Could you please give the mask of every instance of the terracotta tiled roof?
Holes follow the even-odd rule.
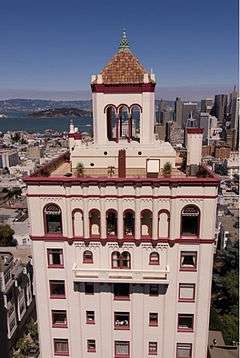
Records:
[[[147,72],[134,54],[127,48],[121,51],[118,51],[111,60],[104,68],[101,72],[104,84],[138,84],[143,83],[144,75]]]

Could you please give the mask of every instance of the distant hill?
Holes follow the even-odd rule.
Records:
[[[62,108],[75,108],[88,111],[92,111],[92,103],[90,100],[68,101],[43,100],[35,99],[11,99],[7,100],[0,100],[0,111],[4,111],[4,113],[10,111],[22,111],[27,112],[40,111],[49,109]]]
[[[76,108],[53,108],[55,109],[50,108],[52,109],[47,109],[38,111],[30,112],[29,115],[35,117],[64,117],[68,116],[79,117],[90,117],[92,116],[92,112]]]

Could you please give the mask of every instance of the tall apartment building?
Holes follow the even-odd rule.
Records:
[[[177,96],[175,103],[175,112],[176,128],[185,128],[188,120],[191,116],[196,117],[197,115],[197,103],[195,102],[182,102],[180,98],[178,97]]]
[[[32,277],[32,266],[30,260],[24,264],[17,259],[9,252],[0,252],[0,356],[4,358],[8,358],[12,357],[12,351],[18,338],[23,336],[23,334],[26,324],[30,319],[31,317],[35,317],[35,302],[33,298]]]
[[[210,113],[212,109],[214,104],[214,102],[213,98],[206,98],[201,100],[201,112],[207,113],[211,114]]]
[[[182,128],[182,110],[183,104],[181,100],[181,98],[177,97],[175,103],[175,114],[176,128]]]
[[[212,110],[212,114],[217,117],[219,122],[223,123],[227,120],[228,112],[228,95],[224,94],[217,94],[219,95],[215,95],[214,105]]]
[[[28,186],[28,199],[33,247],[41,357],[56,358],[62,356],[92,358],[149,358],[153,356],[161,358],[204,358],[207,354],[209,315],[218,180],[210,173],[205,177],[189,176],[175,167],[176,153],[169,143],[156,140],[154,134],[155,75],[146,70],[131,51],[124,33],[117,53],[98,75],[93,75],[91,81],[93,108],[94,141],[86,145],[72,123],[69,135],[69,152],[50,163],[25,180]],[[187,167],[198,168],[201,160],[202,129],[189,127],[187,135]],[[140,133],[138,139],[132,136],[132,109],[140,112]],[[161,171],[166,162],[170,162],[173,168],[170,176],[164,176]],[[128,133],[123,135],[121,126],[124,120],[128,122]],[[115,126],[115,134],[111,129]]]

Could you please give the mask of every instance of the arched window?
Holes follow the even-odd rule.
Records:
[[[117,236],[117,214],[116,210],[110,209],[106,212],[106,222],[107,236]]]
[[[119,128],[118,132],[119,136],[119,139],[129,139],[130,133],[129,135],[130,127],[130,115],[128,106],[124,104],[120,104],[122,105],[118,106],[118,116]]]
[[[91,251],[89,250],[87,250],[83,252],[83,263],[93,263],[93,255]]]
[[[113,105],[107,105],[105,108],[104,112],[106,112],[107,128],[107,137],[109,141],[113,141],[117,139],[117,130],[118,132],[117,124],[116,107]]]
[[[134,236],[135,234],[135,215],[133,211],[129,209],[127,209],[126,211],[125,209],[123,216],[124,232],[124,236]]]
[[[73,236],[78,237],[83,237],[83,214],[82,210],[79,209],[75,209],[72,214],[72,220],[73,232]]]
[[[149,264],[152,265],[159,265],[159,254],[156,252],[152,252],[151,254],[150,252],[149,259]]]
[[[200,212],[199,208],[194,205],[187,205],[182,209],[181,216],[181,236],[197,236],[199,235],[200,223]]]
[[[168,238],[170,234],[170,215],[169,211],[165,210],[160,210],[158,214],[158,237],[161,238]]]
[[[96,209],[92,209],[89,213],[89,217],[90,233],[90,237],[100,237],[100,211]]]
[[[125,251],[121,253],[120,253],[116,251],[112,253],[112,268],[121,269],[130,269],[131,267],[131,257],[129,252]]]
[[[149,210],[143,210],[141,213],[141,236],[144,237],[152,237],[152,212]]]
[[[133,140],[140,141],[140,126],[141,114],[142,110],[141,106],[137,104],[133,104],[130,108],[130,121],[129,125],[130,131],[130,138]]]
[[[62,234],[62,217],[61,210],[59,206],[55,204],[49,204],[45,206],[44,211],[44,217],[45,229],[45,233],[50,234]]]

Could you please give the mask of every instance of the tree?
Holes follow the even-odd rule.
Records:
[[[31,344],[28,338],[26,337],[22,338],[20,338],[17,342],[16,347],[20,352],[21,353],[24,355],[26,355],[27,354],[29,349],[31,346]]]
[[[38,329],[37,322],[35,322],[32,318],[27,325],[27,329],[33,341],[36,342],[38,339]]]
[[[163,170],[163,175],[166,176],[170,176],[172,171],[172,166],[170,162],[166,162],[164,165]]]
[[[0,246],[16,246],[16,242],[13,238],[14,232],[14,230],[7,224],[3,225],[0,225]]]
[[[84,175],[84,166],[82,162],[79,162],[76,167],[77,176],[79,176],[79,177]]]

